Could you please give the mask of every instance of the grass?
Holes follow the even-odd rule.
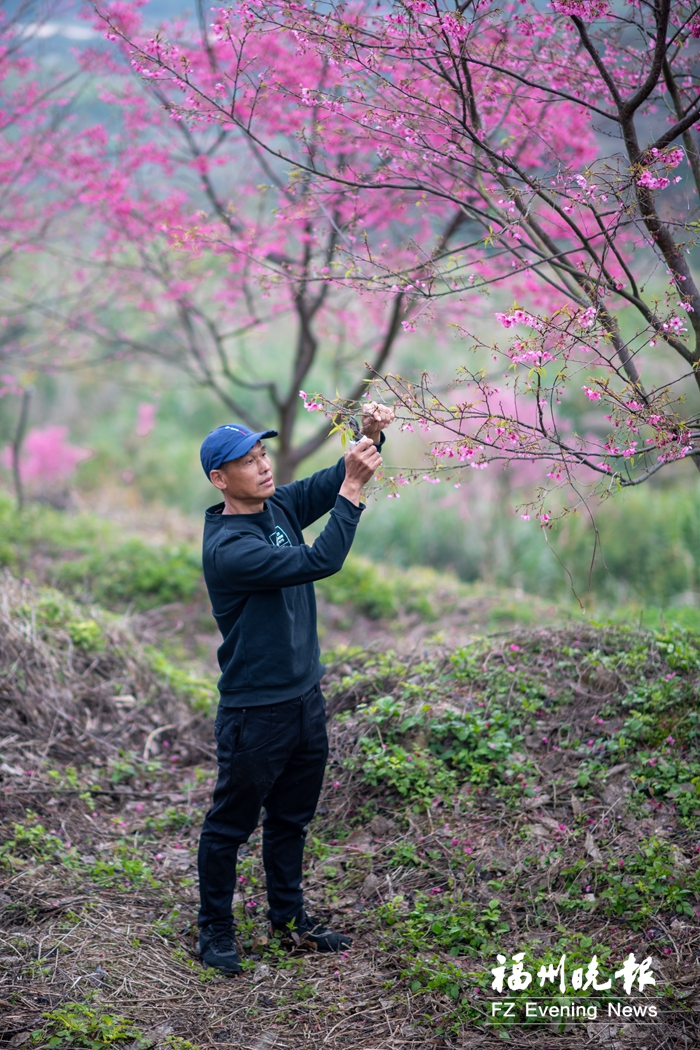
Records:
[[[197,551],[187,544],[157,545],[135,537],[125,539],[121,530],[106,520],[90,513],[70,514],[37,504],[30,504],[19,516],[10,497],[0,491],[0,563],[18,576],[26,576],[37,582],[49,585],[84,603],[99,603],[109,608],[143,610],[173,602],[190,602],[201,590],[201,560]]]
[[[696,699],[700,674],[700,641],[694,632],[580,624],[556,631],[519,627],[451,649],[441,647],[409,659],[392,651],[342,650],[329,656],[324,687],[329,700],[331,753],[320,811],[310,829],[304,880],[309,905],[355,936],[353,950],[333,959],[289,952],[267,931],[259,834],[242,849],[235,909],[246,973],[235,981],[202,969],[196,957],[196,841],[212,784],[211,715],[161,671],[153,653],[129,634],[129,621],[57,594],[7,582],[2,626],[5,655],[0,686],[4,816],[0,828],[0,950],[6,962],[0,993],[7,1006],[7,1030],[40,1046],[199,1048],[233,1040],[245,1046],[368,1047],[542,1046],[542,1029],[523,1016],[526,990],[512,990],[519,1018],[490,1017],[486,1005],[499,955],[510,975],[515,954],[535,981],[542,967],[553,1002],[571,1002],[571,975],[596,956],[601,980],[612,979],[610,991],[584,995],[584,1002],[628,1004],[615,973],[629,954],[652,958],[657,984],[639,1000],[659,1006],[660,1024],[644,1029],[645,1046],[659,1048],[697,1039],[697,917],[700,912],[700,761]],[[556,1023],[547,1029],[547,1049],[583,1046],[590,1037],[584,1022],[567,1029]],[[60,722],[43,701],[61,681],[82,693]],[[566,954],[567,993],[560,993],[555,971]],[[171,727],[152,740],[154,754],[144,744],[157,727]],[[614,1046],[622,1021],[605,1037]]]
[[[441,612],[451,611],[456,605],[462,591],[457,580],[429,569],[414,569],[410,573],[395,569],[383,569],[369,559],[351,555],[340,572],[319,582],[316,586],[317,592],[329,603],[357,611],[372,619],[393,619],[401,613],[418,615],[425,621],[432,622],[438,619]]]

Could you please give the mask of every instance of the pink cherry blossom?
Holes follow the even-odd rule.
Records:
[[[135,429],[135,434],[139,437],[145,437],[154,429],[157,410],[156,404],[144,402],[138,405],[137,414],[137,421]]]
[[[22,478],[25,482],[39,486],[49,486],[65,481],[76,469],[79,463],[89,458],[93,453],[88,449],[72,445],[67,441],[68,427],[53,425],[42,429],[38,428],[31,429],[25,439],[20,458],[20,467]],[[2,453],[2,463],[7,468],[11,467],[11,452],[7,446]]]

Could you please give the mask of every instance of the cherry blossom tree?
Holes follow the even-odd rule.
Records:
[[[287,102],[276,89],[268,98],[260,72],[270,60],[291,91],[302,80],[309,93],[337,90],[342,78],[337,67],[312,51],[300,62],[294,37],[261,34],[244,24],[235,47],[209,28],[203,3],[199,5],[199,26],[175,22],[153,35],[142,26],[140,5],[118,2],[101,9],[102,24],[115,49],[110,59],[100,48],[85,56],[85,66],[101,75],[101,98],[121,117],[117,134],[98,126],[74,153],[73,186],[89,220],[90,237],[99,230],[99,244],[85,268],[102,275],[102,295],[90,298],[78,325],[82,334],[127,356],[147,354],[183,370],[191,379],[212,391],[229,411],[255,429],[277,428],[277,474],[281,483],[291,479],[300,463],[320,447],[332,428],[332,421],[305,416],[300,390],[320,384],[338,390],[346,410],[354,412],[374,372],[383,371],[417,308],[401,285],[370,281],[351,261],[358,245],[392,259],[395,267],[412,266],[421,251],[404,236],[407,229],[420,238],[434,236],[433,223],[414,208],[418,195],[393,191],[365,196],[329,182],[320,189],[308,174],[284,159],[304,140],[307,152],[322,151],[338,169],[367,164],[372,146],[350,144],[342,128],[332,132],[321,124],[321,110],[300,106],[290,92]],[[158,74],[134,58],[135,42],[157,51],[168,33],[168,54],[191,73],[213,99],[223,99],[234,79],[249,85],[239,100],[240,121],[265,128],[265,135],[282,145],[282,156],[271,156],[236,122],[221,123],[208,112],[183,112],[181,82]],[[452,206],[442,215],[437,236],[446,249],[463,223],[461,210]]]
[[[25,0],[17,5],[0,5],[0,134],[3,144],[0,160],[0,264],[4,266],[15,252],[36,247],[46,235],[54,211],[56,182],[50,178],[54,168],[52,149],[56,147],[51,133],[61,119],[56,110],[67,101],[63,93],[76,77],[71,73],[59,78],[43,78],[29,47],[45,14],[42,4],[33,0]]]
[[[74,446],[67,440],[68,428],[64,426],[50,425],[43,428],[31,428],[18,449],[17,442],[1,451],[0,461],[5,468],[12,471],[20,508],[24,503],[26,487],[33,496],[45,499],[60,497],[67,480],[75,471],[79,463],[89,458],[92,454],[91,450]]]
[[[52,247],[65,235],[65,227],[59,232],[75,202],[66,178],[67,123],[80,78],[79,70],[73,69],[60,74],[42,69],[34,44],[48,15],[56,16],[61,4],[48,5],[38,0],[23,0],[16,4],[0,4],[0,399],[8,397],[14,404],[9,414],[16,418],[10,451],[13,477],[20,506],[23,500],[20,455],[28,423],[33,381],[39,369],[56,370],[58,352],[63,356],[59,333],[51,326],[47,315],[62,292],[55,267],[47,264]]]
[[[238,130],[267,164],[291,163],[310,200],[352,200],[355,209],[420,207],[421,223],[410,225],[398,247],[367,236],[336,244],[357,293],[372,298],[383,292],[403,297],[411,328],[456,324],[473,354],[452,384],[426,375],[411,381],[374,370],[403,411],[405,426],[430,428],[431,476],[497,460],[542,463],[541,485],[530,507],[545,525],[553,518],[551,492],[566,486],[577,504],[592,492],[639,484],[679,458],[699,458],[700,296],[690,261],[696,238],[700,159],[695,135],[700,121],[699,67],[700,7],[691,0],[624,0],[554,0],[549,4],[397,0],[389,7],[248,0],[213,12],[210,45],[217,55],[216,78],[162,33],[142,39],[110,21],[141,77],[168,95],[170,112],[185,126]],[[494,341],[472,319],[495,296],[490,318],[508,334]],[[327,391],[312,401],[338,418],[348,407]],[[287,138],[266,116],[272,109],[291,122]],[[322,63],[325,80],[304,75],[314,63]]]

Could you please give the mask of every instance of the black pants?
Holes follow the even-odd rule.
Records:
[[[321,788],[328,751],[325,715],[325,700],[318,684],[301,697],[273,705],[233,709],[220,707],[215,725],[219,771],[211,808],[206,815],[199,845],[198,861],[201,902],[198,927],[231,926],[238,846],[246,842],[257,826],[261,808],[265,808],[263,827],[263,852],[270,920],[280,926],[298,917],[302,909],[302,863],[307,824],[314,815]]]

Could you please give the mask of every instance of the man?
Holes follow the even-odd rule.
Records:
[[[218,654],[222,674],[219,682],[220,700],[215,727],[219,771],[212,805],[205,819],[199,847],[200,913],[200,954],[204,964],[234,975],[242,970],[235,944],[232,911],[238,847],[250,838],[264,806],[263,853],[271,927],[296,943],[320,951],[341,951],[351,940],[307,915],[304,909],[301,882],[306,827],[317,807],[328,751],[324,700],[319,683],[323,671],[316,629],[314,581],[339,572],[351,546],[362,511],[361,490],[381,463],[382,429],[394,419],[393,410],[371,402],[363,411],[363,437],[332,467],[276,490],[264,439],[277,436],[275,431],[256,433],[241,425],[223,426],[209,433],[200,450],[203,469],[224,500],[206,511],[203,548],[204,574],[214,614],[224,639]],[[312,547],[305,545],[301,531],[330,510],[330,519]]]

